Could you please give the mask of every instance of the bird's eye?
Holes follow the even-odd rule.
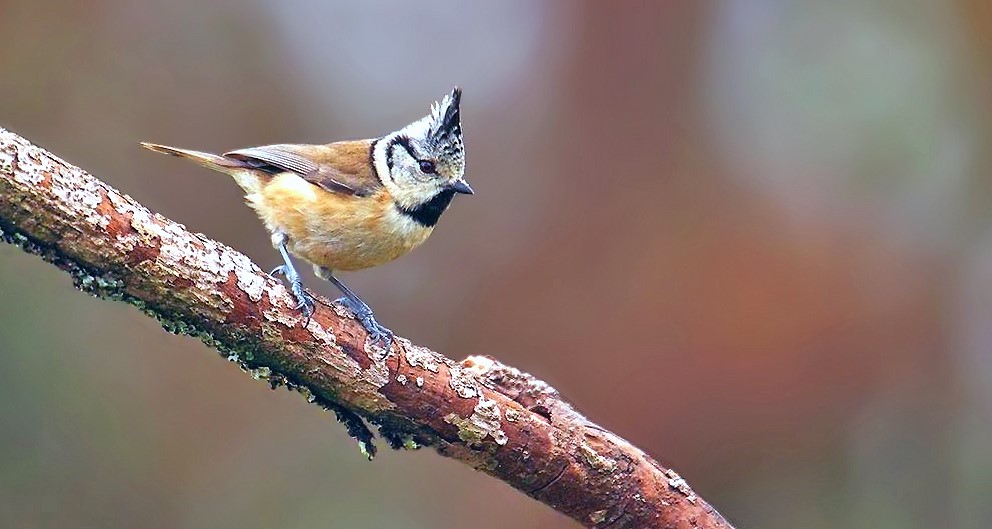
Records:
[[[436,173],[436,167],[433,161],[426,160],[419,160],[419,167],[422,172],[426,174],[432,174]]]

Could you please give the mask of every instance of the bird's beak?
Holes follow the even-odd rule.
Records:
[[[470,185],[463,179],[459,179],[452,182],[449,186],[449,188],[457,193],[470,195],[474,194],[474,192]]]

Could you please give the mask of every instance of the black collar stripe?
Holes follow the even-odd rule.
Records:
[[[453,190],[448,189],[441,192],[427,202],[412,208],[406,208],[397,204],[396,206],[400,212],[409,217],[419,224],[425,227],[432,227],[436,225],[441,215],[448,207],[455,193]]]

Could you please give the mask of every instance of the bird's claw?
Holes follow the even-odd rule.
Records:
[[[392,345],[394,338],[394,333],[389,329],[383,326],[376,321],[373,311],[365,304],[351,299],[347,297],[342,297],[335,300],[335,302],[340,304],[347,308],[354,313],[355,317],[363,326],[367,332],[373,345],[380,344],[383,350],[388,350]]]
[[[289,284],[290,290],[297,302],[295,309],[300,311],[305,319],[302,327],[307,327],[315,311],[315,297],[306,291],[298,274],[291,268],[281,264],[270,272],[270,276],[274,277],[280,275],[284,276]]]
[[[366,317],[360,319],[360,321],[367,331],[372,344],[380,344],[383,351],[389,351],[394,339],[394,332],[378,323],[371,314]]]
[[[303,326],[307,327],[315,310],[315,304],[314,297],[304,289],[301,282],[298,280],[291,283],[291,289],[294,296],[298,302],[298,304],[295,308],[301,311],[302,315],[306,318]]]

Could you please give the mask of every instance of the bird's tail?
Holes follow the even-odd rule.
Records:
[[[244,162],[231,158],[210,153],[185,149],[145,142],[140,142],[141,146],[152,151],[188,159],[210,169],[228,174],[248,193],[256,193],[260,190],[262,174]]]

